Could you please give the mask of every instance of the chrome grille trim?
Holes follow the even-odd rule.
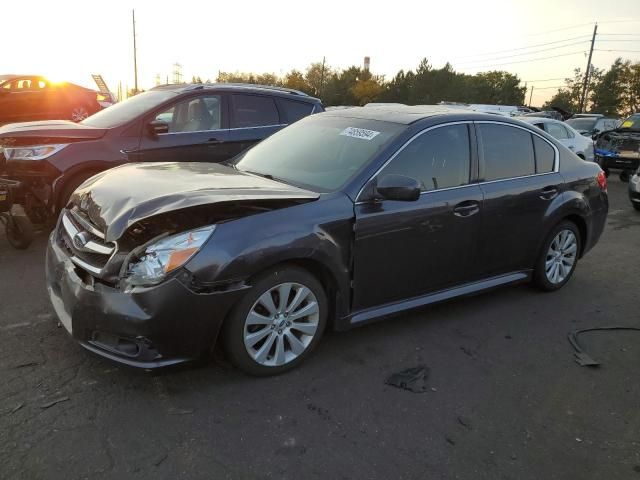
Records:
[[[67,211],[73,216],[74,220],[91,233],[96,236],[103,239],[105,238],[104,234],[93,226],[92,224],[85,219],[77,212],[73,209]]]
[[[74,264],[95,275],[100,275],[115,253],[117,249],[117,244],[113,243],[109,244],[103,244],[95,240],[89,240],[81,247],[75,244],[74,239],[75,236],[84,232],[84,227],[88,226],[89,233],[95,237],[98,237],[96,229],[86,224],[86,220],[82,221],[78,220],[79,215],[71,210],[66,210],[62,216],[62,228],[64,232],[58,235],[69,237],[66,241],[62,236],[61,239],[67,246],[70,259]],[[95,265],[82,258],[82,252],[94,256],[88,258],[100,263],[102,265]],[[100,261],[95,255],[105,256],[104,262]],[[99,232],[100,234],[99,238],[104,238],[103,233]],[[77,219],[77,223],[73,222]]]

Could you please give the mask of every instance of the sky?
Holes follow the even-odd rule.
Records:
[[[24,2],[2,2],[2,33],[5,40],[0,57],[0,74],[19,73],[40,74],[92,87],[91,73],[101,73],[114,93],[120,81],[124,87],[133,88],[132,8],[136,14],[139,88],[154,86],[157,74],[164,81],[172,79],[173,63],[180,63],[185,80],[197,76],[214,79],[220,71],[284,74],[293,68],[304,71],[311,62],[321,62],[324,56],[331,67],[342,68],[362,64],[364,56],[371,56],[371,72],[391,79],[399,69],[414,69],[425,56],[435,68],[449,61],[457,71],[469,73],[499,69],[517,74],[533,91],[532,105],[540,105],[551,96],[576,67],[585,68],[594,22],[598,22],[598,34],[592,63],[599,68],[606,68],[619,56],[640,62],[640,0],[536,0],[377,1],[325,0],[313,3],[287,0],[249,0],[220,2],[188,0],[165,2],[137,0],[111,0],[100,2],[93,0],[32,0]]]

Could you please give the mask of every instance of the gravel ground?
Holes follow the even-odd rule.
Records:
[[[244,376],[220,359],[202,365],[151,374],[117,366],[82,350],[57,326],[48,304],[43,277],[45,233],[26,251],[15,251],[0,237],[0,479],[221,479],[228,478],[327,479],[640,479],[640,430],[638,369],[640,332],[589,333],[580,338],[589,353],[604,363],[598,370],[577,366],[565,335],[572,329],[612,325],[640,326],[637,304],[637,275],[630,275],[640,242],[640,215],[631,208],[626,196],[626,185],[610,178],[610,217],[602,240],[579,265],[573,280],[560,292],[545,294],[523,285],[447,303],[345,333],[326,335],[315,354],[299,369],[275,378],[257,379]],[[385,385],[388,374],[424,363],[430,368],[426,393],[414,393]]]

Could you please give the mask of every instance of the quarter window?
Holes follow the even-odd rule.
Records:
[[[388,174],[397,174],[411,177],[422,182],[424,191],[428,191],[465,185],[469,183],[470,165],[470,156],[469,135],[467,125],[462,124],[441,127],[428,131],[411,142],[381,171],[380,176]]]
[[[278,112],[273,98],[264,96],[235,94],[237,95],[232,95],[232,108],[235,128],[242,128],[277,125],[280,124]]]
[[[292,123],[306,116],[310,115],[314,107],[314,105],[307,103],[301,102],[285,99],[280,99],[280,104],[284,110],[285,115],[286,119],[286,123]]]
[[[484,171],[482,176],[485,181],[489,181],[531,175],[535,173],[535,161],[531,134],[525,130],[507,125],[491,124],[479,124],[478,128],[481,138],[483,165]]]
[[[569,137],[567,130],[563,126],[553,123],[547,123],[547,130],[549,134],[555,138],[560,140],[564,139],[568,139]]]
[[[537,173],[548,173],[553,171],[555,160],[555,151],[547,142],[536,135],[533,135],[533,139],[535,151]]]

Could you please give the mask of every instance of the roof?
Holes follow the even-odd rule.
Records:
[[[536,116],[516,116],[515,119],[529,123],[539,122],[556,123],[564,125],[567,124],[563,121],[548,117]]]
[[[499,119],[502,121],[508,118],[500,115],[484,113],[457,107],[452,108],[444,106],[436,105],[407,106],[401,105],[382,105],[380,106],[356,107],[337,110],[333,110],[320,114],[325,115],[384,121],[389,122],[408,125],[427,118],[443,116],[454,116],[458,118],[463,117],[475,120],[494,120]]]
[[[220,90],[240,90],[258,92],[280,93],[284,96],[298,96],[301,100],[314,101],[320,101],[319,99],[310,96],[303,92],[298,90],[275,86],[251,84],[237,83],[209,83],[205,84],[172,84],[156,86],[151,90],[168,90],[180,93],[197,90],[213,89]]]

